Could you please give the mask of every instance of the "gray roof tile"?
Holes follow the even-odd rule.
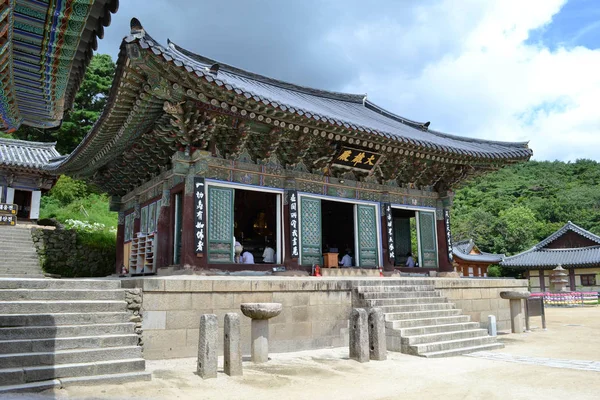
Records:
[[[20,140],[0,138],[0,167],[15,167],[31,169],[39,169],[48,164],[49,160],[61,156],[55,148],[56,143],[49,143],[33,142]]]
[[[475,246],[474,240],[470,239],[462,241],[453,243],[453,255],[465,261],[480,262],[499,263],[504,258],[504,254],[495,254],[483,252],[480,251],[481,254],[469,254]]]

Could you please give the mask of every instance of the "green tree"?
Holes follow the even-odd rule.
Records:
[[[115,71],[115,65],[109,55],[99,54],[93,57],[87,70],[79,90],[76,95],[73,108],[65,113],[62,125],[58,128],[52,129],[41,129],[23,126],[13,133],[13,138],[34,141],[48,142],[57,141],[56,149],[62,154],[68,154],[76,147],[90,130],[100,115],[106,103]]]
[[[500,252],[510,255],[518,253],[524,249],[529,248],[535,244],[536,234],[539,225],[534,214],[528,207],[518,206],[500,211],[498,221],[496,228],[497,234],[496,238],[497,242],[495,248]]]

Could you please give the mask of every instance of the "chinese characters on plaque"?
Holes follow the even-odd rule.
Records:
[[[453,262],[453,255],[452,240],[451,236],[450,217],[450,211],[448,210],[444,210],[444,218],[446,235],[448,252],[448,258],[449,262]]]
[[[205,253],[206,235],[206,226],[204,213],[206,204],[205,199],[205,180],[201,177],[194,177],[194,189],[195,211],[195,254]]]
[[[394,235],[393,222],[391,205],[388,203],[384,203],[385,218],[386,224],[387,236],[388,254],[390,260],[395,260],[395,252]]]
[[[289,206],[290,224],[290,229],[291,257],[293,258],[299,258],[299,242],[298,219],[298,196],[297,191],[290,191],[288,201]]]
[[[377,163],[382,155],[362,150],[359,150],[343,147],[336,155],[333,161],[333,164],[363,170],[371,170]]]
[[[0,215],[0,225],[7,225],[12,226],[16,225],[17,217],[14,215]]]
[[[14,204],[12,204],[0,203],[0,214],[16,214],[18,210],[18,205]]]

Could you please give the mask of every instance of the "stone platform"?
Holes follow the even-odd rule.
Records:
[[[359,286],[378,284],[396,286],[405,285],[434,284],[436,289],[474,322],[481,322],[482,329],[487,327],[487,316],[493,314],[497,317],[499,331],[510,329],[509,302],[500,298],[499,292],[509,290],[526,290],[528,281],[511,279],[428,278],[418,277],[385,278],[373,277],[272,277],[210,276],[187,275],[163,277],[122,278],[122,287],[143,289],[143,324],[144,354],[146,359],[164,359],[196,356],[197,352],[200,314],[216,313],[221,331],[225,313],[240,312],[240,304],[250,302],[283,303],[283,312],[270,321],[270,350],[275,353],[344,346],[348,346],[348,321],[352,307],[359,302],[355,288]],[[241,321],[242,347],[244,354],[250,354],[250,320],[244,317]],[[219,348],[222,349],[222,335],[219,335]]]

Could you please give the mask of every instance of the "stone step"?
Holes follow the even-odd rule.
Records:
[[[47,352],[50,351],[75,349],[90,348],[104,348],[113,347],[136,346],[139,338],[137,334],[129,333],[130,334],[112,335],[104,335],[68,337],[55,337],[39,339],[0,340],[0,354],[21,353]]]
[[[92,362],[83,363],[65,364],[19,368],[10,368],[0,369],[0,388],[4,385],[14,385],[64,378],[68,378],[84,376],[92,376],[112,374],[116,374],[145,371],[145,361],[142,357],[133,359],[128,359]]]
[[[0,273],[0,279],[9,277],[14,278],[43,278],[44,276],[42,272],[41,271],[37,273],[30,272],[32,273],[16,274],[18,273],[4,274]]]
[[[385,320],[388,321],[407,320],[411,320],[427,318],[435,318],[442,317],[457,316],[461,315],[462,310],[458,309],[450,309],[446,310],[435,310],[419,311],[403,312],[385,313]]]
[[[135,323],[125,322],[127,323],[105,324],[71,325],[51,326],[38,326],[8,327],[0,328],[0,340],[23,339],[36,339],[58,337],[69,337],[84,336],[105,335],[128,334],[133,333]]]
[[[413,345],[432,343],[479,337],[487,336],[488,334],[487,329],[470,329],[466,330],[446,332],[401,337],[402,344]]]
[[[67,290],[78,289],[117,289],[121,288],[121,284],[120,280],[92,279],[16,279],[4,278],[0,280],[0,289],[63,289]]]
[[[464,322],[462,323],[453,323],[438,325],[425,326],[395,329],[391,328],[386,329],[391,332],[385,334],[396,334],[399,336],[409,336],[424,335],[445,332],[450,332],[474,329],[480,329],[480,324],[476,322]],[[395,321],[391,323],[398,322],[402,322],[400,321]]]
[[[0,274],[2,274],[6,277],[17,277],[14,275],[24,275],[24,278],[35,278],[27,275],[35,274],[33,275],[40,275],[43,279],[43,271],[39,265],[32,264],[30,265],[24,265],[17,267],[6,268],[0,267]]]
[[[22,256],[14,258],[3,258],[0,262],[0,267],[8,268],[7,267],[19,266],[23,264],[30,264],[39,265],[39,259],[35,254],[30,256]]]
[[[454,303],[433,303],[431,304],[418,304],[398,305],[382,306],[378,306],[385,314],[392,313],[410,312],[417,311],[436,311],[448,310],[456,308]]]
[[[16,353],[0,355],[0,364],[4,368],[21,368],[33,366],[59,366],[64,364],[81,363],[97,362],[126,359],[142,358],[141,347],[134,345],[135,346],[104,348],[82,349],[56,350],[58,351],[30,353]]]
[[[427,291],[434,291],[435,287],[432,285],[391,285],[385,286],[357,286],[357,290],[359,293],[378,292],[376,293],[387,292],[404,292]]]
[[[447,303],[448,299],[444,297],[408,297],[404,298],[398,298],[376,299],[364,299],[368,307],[376,307],[396,305],[424,304]]]
[[[355,280],[355,286],[412,286],[424,285],[435,286],[435,281],[428,277],[418,277],[394,278],[388,277],[384,279],[359,279]]]
[[[438,358],[454,356],[471,353],[479,351],[485,351],[499,349],[504,348],[504,344],[497,342],[495,343],[473,346],[441,351],[431,352],[419,354],[419,356],[429,358]]]
[[[496,337],[486,336],[481,337],[467,338],[420,344],[403,346],[403,352],[408,354],[419,355],[426,353],[431,353],[449,350],[492,344],[497,343]]]
[[[10,246],[3,246],[5,247],[0,246],[0,254],[3,259],[10,257],[17,257],[20,255],[33,255],[37,256],[37,253],[35,249],[32,245],[20,245],[16,246],[8,247]]]
[[[123,300],[125,296],[124,290],[120,289],[92,290],[94,289],[75,289],[66,291],[61,289],[40,289],[36,290],[24,289],[0,289],[0,301],[35,300]]]
[[[0,309],[3,313],[10,314],[36,313],[87,312],[116,312],[126,310],[127,303],[124,301],[75,301],[71,300],[67,301],[8,301],[0,302]]]
[[[383,299],[394,298],[407,298],[430,297],[441,297],[441,291],[407,291],[405,292],[367,292],[359,293],[359,298],[367,300]]]
[[[0,386],[0,393],[21,393],[38,392],[50,389],[73,386],[82,386],[108,384],[120,384],[141,381],[147,381],[151,380],[151,373],[142,371],[143,372],[131,372],[118,374],[98,375],[78,377],[55,379],[29,383],[18,385]]]
[[[129,322],[131,314],[125,311],[121,312],[78,313],[19,314],[0,314],[0,327],[17,327],[40,326],[50,326],[52,327],[66,325],[112,324]]]
[[[466,315],[453,315],[455,316],[437,317],[423,318],[419,318],[400,320],[394,320],[386,321],[386,329],[394,329],[411,328],[432,326],[439,325],[459,323],[465,323],[470,322],[470,316]]]

